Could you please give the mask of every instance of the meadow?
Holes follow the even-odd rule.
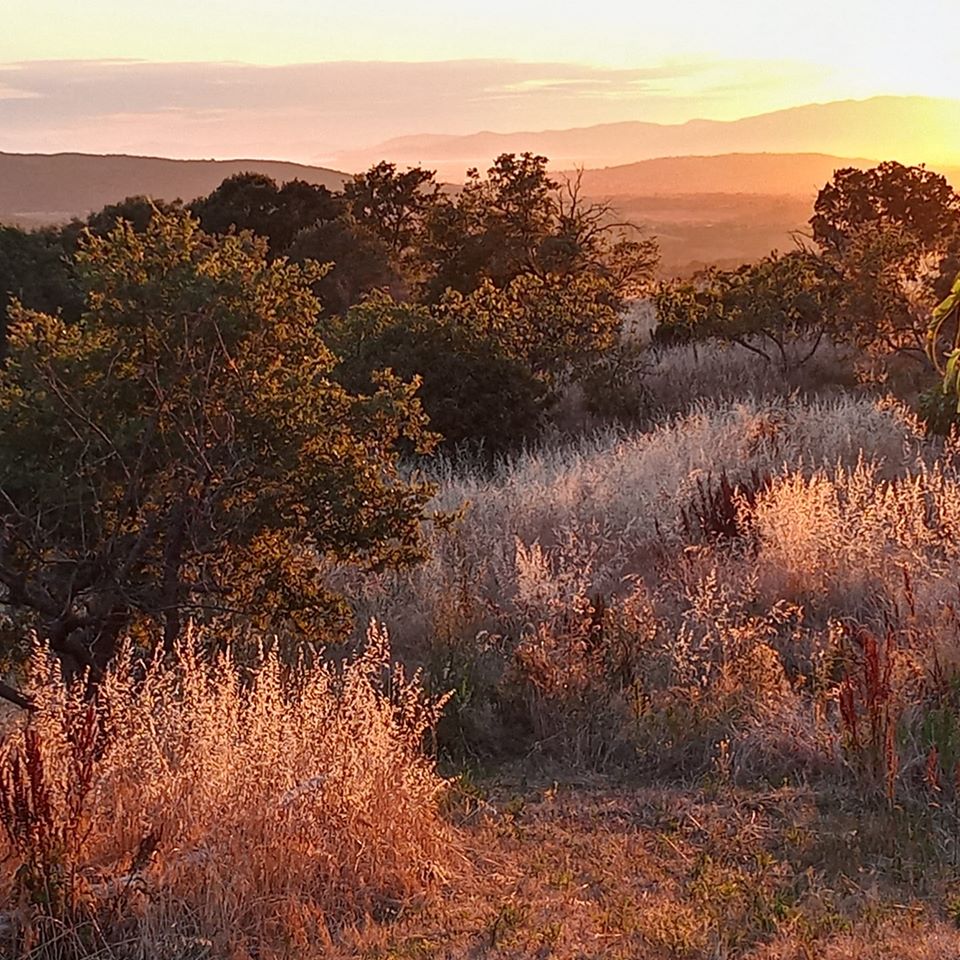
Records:
[[[363,573],[347,565],[330,566],[328,580],[351,598],[358,627],[351,643],[289,651],[266,636],[258,655],[198,628],[187,631],[173,665],[144,661],[128,646],[101,683],[95,710],[80,683],[65,689],[54,661],[38,647],[26,683],[39,708],[33,718],[8,717],[1,794],[6,953],[21,957],[628,957],[675,958],[946,957],[960,952],[957,826],[960,813],[960,631],[956,571],[960,545],[960,446],[928,436],[911,411],[839,347],[824,348],[800,375],[781,375],[738,347],[702,344],[647,351],[644,408],[631,423],[601,425],[568,396],[551,431],[523,452],[494,460],[449,456],[432,460],[436,508],[460,512],[455,522],[427,530],[431,559],[410,569]]]

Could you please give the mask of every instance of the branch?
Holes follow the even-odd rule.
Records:
[[[35,713],[38,709],[32,700],[13,687],[0,680],[0,698],[12,703],[21,708]]]

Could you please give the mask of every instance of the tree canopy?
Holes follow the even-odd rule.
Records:
[[[383,373],[365,394],[352,394],[330,377],[337,361],[317,331],[318,302],[311,290],[324,268],[268,259],[265,242],[244,234],[212,238],[188,214],[156,212],[142,233],[122,223],[104,237],[83,237],[76,261],[86,293],[86,309],[78,322],[13,305],[7,361],[0,374],[0,583],[21,627],[31,624],[54,649],[77,664],[100,670],[113,653],[119,632],[154,623],[171,643],[187,614],[211,620],[232,618],[297,635],[317,630],[343,610],[324,585],[323,566],[331,558],[369,565],[404,564],[422,556],[420,525],[431,490],[399,471],[397,445],[401,439],[424,451],[434,443],[412,385]]]
[[[841,278],[844,298],[838,309],[849,337],[871,352],[886,354],[908,350],[922,359],[928,316],[939,300],[945,295],[960,263],[960,197],[943,177],[921,166],[910,167],[887,161],[869,170],[840,169],[819,193],[810,222],[813,239]]]

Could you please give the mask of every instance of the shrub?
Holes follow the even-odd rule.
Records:
[[[440,434],[449,448],[468,443],[481,446],[488,455],[497,455],[534,438],[546,401],[546,388],[520,361],[504,355],[495,339],[482,337],[469,328],[428,309],[395,302],[387,295],[376,295],[349,311],[345,320],[331,324],[333,345],[342,358],[333,375],[349,390],[365,393],[374,388],[376,371],[388,369],[405,381],[419,381],[417,396],[429,420],[430,429]]]

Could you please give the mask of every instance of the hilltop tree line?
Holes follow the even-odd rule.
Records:
[[[739,344],[773,363],[803,362],[809,354],[792,352],[793,361],[787,360],[787,346],[802,340],[812,351],[825,339],[850,343],[878,359],[904,354],[926,364],[929,351],[927,334],[932,312],[948,293],[960,269],[960,197],[945,178],[921,166],[910,167],[890,161],[868,170],[840,169],[817,196],[807,235],[799,237],[796,249],[730,270],[708,269],[689,280],[661,283],[656,296],[659,319],[658,337],[663,343],[713,338]]]
[[[300,181],[280,185],[259,174],[239,174],[190,204],[130,198],[62,228],[27,233],[7,226],[0,235],[0,288],[7,299],[0,387],[0,624],[7,658],[21,657],[31,630],[60,656],[69,674],[81,670],[95,684],[125,638],[172,651],[188,617],[236,638],[238,631],[275,631],[288,640],[331,638],[349,629],[349,607],[328,584],[330,565],[403,566],[423,557],[423,523],[448,521],[427,508],[434,489],[409,468],[439,443],[480,442],[489,454],[533,436],[545,410],[565,384],[587,376],[615,340],[624,299],[649,282],[657,257],[656,244],[549,178],[544,157],[502,155],[484,176],[472,170],[462,191],[444,191],[429,172],[380,164],[336,192]]]
[[[282,185],[259,173],[238,174],[226,180],[210,194],[186,204],[132,197],[64,227],[28,232],[5,226],[0,234],[0,315],[14,297],[21,306],[75,321],[84,313],[86,292],[77,257],[92,239],[106,237],[122,221],[141,234],[157,214],[193,217],[206,234],[222,236],[247,231],[264,240],[266,261],[329,264],[322,275],[311,280],[325,339],[341,358],[336,377],[355,391],[372,388],[374,371],[388,367],[404,378],[422,376],[420,398],[447,445],[479,440],[490,455],[531,437],[561,383],[583,377],[614,339],[623,302],[648,286],[658,259],[657,244],[629,224],[618,223],[607,206],[583,201],[576,184],[562,186],[549,177],[544,156],[504,154],[484,175],[472,169],[462,190],[445,190],[429,170],[400,170],[385,161],[348,181],[340,192],[295,179]]]

